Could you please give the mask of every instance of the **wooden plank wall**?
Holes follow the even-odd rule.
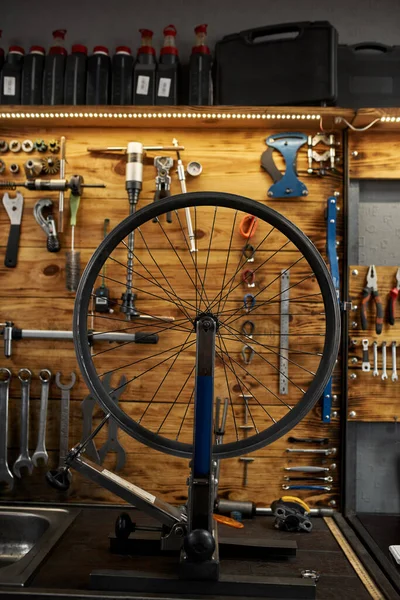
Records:
[[[362,331],[359,311],[362,289],[366,284],[367,266],[352,265],[349,270],[350,297],[358,309],[352,313],[351,326],[349,333],[350,344],[349,363],[349,419],[359,421],[388,422],[397,422],[400,417],[400,383],[391,381],[392,369],[392,352],[391,345],[394,340],[400,346],[400,321],[399,306],[397,306],[397,319],[393,327],[388,322],[388,308],[390,291],[396,284],[397,265],[390,267],[377,265],[378,287],[385,311],[385,320],[381,336],[376,334],[374,321],[375,307],[370,305],[369,310],[368,327],[366,331]],[[400,166],[398,158],[400,147],[400,134],[396,131],[386,130],[382,127],[377,130],[373,128],[363,133],[351,133],[349,140],[350,177],[357,179],[400,179]],[[369,356],[371,363],[371,372],[362,372],[362,338],[368,339],[370,345]],[[382,380],[382,344],[385,340],[387,345],[387,366],[388,380]],[[372,346],[375,340],[378,345],[378,362],[379,376],[373,377],[372,361],[373,357]],[[393,228],[393,235],[398,235],[397,229]]]
[[[82,174],[87,182],[105,182],[106,189],[86,189],[82,199],[76,234],[76,246],[81,251],[82,267],[101,241],[104,217],[110,218],[113,226],[128,214],[128,205],[124,184],[125,161],[123,157],[104,156],[88,156],[87,146],[124,145],[134,138],[146,144],[170,144],[173,135],[185,146],[184,161],[199,160],[203,166],[203,175],[188,182],[189,191],[210,190],[230,192],[250,197],[279,211],[290,219],[308,235],[325,257],[325,210],[327,197],[338,191],[340,207],[342,195],[342,175],[319,177],[307,175],[306,149],[301,150],[299,160],[299,174],[309,188],[309,197],[290,200],[267,200],[267,191],[271,183],[270,179],[260,167],[260,157],[265,148],[265,138],[274,132],[265,128],[239,129],[186,129],[116,128],[52,127],[48,129],[23,126],[19,128],[2,129],[1,137],[7,140],[67,137],[67,176],[77,173]],[[18,265],[15,270],[0,267],[2,295],[0,321],[13,320],[19,328],[70,329],[75,294],[65,292],[65,250],[69,247],[69,226],[62,237],[63,249],[59,254],[49,254],[45,248],[45,236],[32,217],[34,203],[44,194],[23,191],[25,202]],[[77,374],[78,381],[71,394],[70,445],[76,444],[81,437],[82,427],[80,402],[88,393],[78,369],[72,344],[68,342],[27,341],[14,342],[13,356],[10,360],[2,359],[0,365],[9,367],[13,373],[10,403],[9,436],[9,461],[11,466],[18,454],[20,393],[16,375],[19,368],[28,367],[34,374],[31,389],[30,447],[33,453],[37,437],[40,387],[37,374],[41,368],[48,368],[54,373],[59,370],[67,376],[73,369]],[[248,487],[243,487],[243,465],[236,459],[223,460],[220,489],[221,496],[234,499],[250,499],[264,506],[282,494],[284,467],[290,464],[321,464],[321,458],[289,459],[286,451],[288,434],[270,446],[258,451],[249,469]],[[127,461],[121,475],[170,502],[182,503],[186,497],[187,461],[150,450],[120,431],[119,439],[127,451]],[[1,500],[92,502],[121,503],[119,499],[74,473],[70,491],[64,494],[51,490],[44,481],[45,468],[37,468],[30,477],[26,475],[15,483],[13,492],[2,491]],[[339,447],[339,412],[329,425],[322,425],[320,405],[317,405],[292,433],[302,437],[329,437],[331,446]],[[60,391],[52,382],[50,394],[47,439],[51,467],[56,467],[58,460]],[[337,504],[339,474],[336,470],[332,493],[298,493],[313,505]],[[150,161],[144,170],[144,186],[140,201],[140,207],[153,201],[155,170]],[[4,256],[9,224],[4,210],[0,210],[0,254]],[[334,407],[337,412],[340,401],[340,360],[334,376],[334,392],[337,396]],[[4,159],[23,163],[27,155],[20,154]],[[341,249],[341,213],[338,214],[339,256]],[[172,193],[180,192],[179,181],[173,176]],[[112,469],[115,465],[115,456],[108,456],[105,465]],[[97,446],[106,440],[105,428],[99,435]],[[324,460],[325,465],[339,464],[340,458]],[[57,204],[58,194],[46,194]],[[95,422],[99,422],[102,412],[97,409]],[[283,162],[277,158],[277,164],[283,171]]]

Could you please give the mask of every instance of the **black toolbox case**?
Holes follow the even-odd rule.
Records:
[[[257,28],[226,36],[216,44],[215,55],[215,104],[222,105],[311,105],[334,104],[337,96],[337,31],[328,21],[306,22],[288,23]]]
[[[400,106],[400,46],[388,46],[374,42],[366,42],[351,46],[345,45],[339,45],[338,52],[338,105],[351,108]]]

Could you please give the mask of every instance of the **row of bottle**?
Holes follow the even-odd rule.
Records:
[[[118,46],[112,60],[105,46],[96,46],[88,58],[86,45],[73,45],[71,55],[63,46],[66,30],[53,31],[54,44],[47,55],[41,46],[33,46],[25,57],[23,47],[11,46],[1,70],[1,80],[0,103],[16,105],[108,105],[176,105],[180,103],[180,91],[182,75],[175,39],[177,30],[172,24],[164,28],[164,41],[158,64],[152,43],[153,31],[141,28],[142,43],[135,60],[128,46]],[[211,67],[212,63],[210,51],[205,42],[207,25],[201,25],[195,28],[196,42],[191,54],[189,68],[189,105],[212,105]]]

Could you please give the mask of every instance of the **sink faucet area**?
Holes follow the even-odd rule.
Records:
[[[0,506],[0,586],[22,586],[26,585],[37,569],[80,512],[80,509],[48,508],[38,508],[7,506]]]

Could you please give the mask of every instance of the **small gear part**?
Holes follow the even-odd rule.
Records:
[[[12,163],[9,168],[10,172],[13,174],[17,174],[19,171],[19,165],[15,163]]]
[[[35,159],[30,159],[25,162],[24,164],[24,168],[26,175],[28,178],[32,178],[36,177],[41,174],[42,170],[42,161],[37,158],[33,158]]]
[[[8,143],[4,140],[0,140],[0,152],[4,153],[8,151],[9,147]]]
[[[48,156],[41,160],[42,168],[43,173],[47,174],[51,174],[51,175],[59,173],[60,169],[60,161],[59,159],[52,156]]]
[[[5,170],[6,166],[4,161],[1,158],[0,161],[0,174],[3,174]]]
[[[37,140],[36,140],[34,145],[36,150],[39,152],[46,152],[48,147],[45,143],[43,139],[39,139]]]
[[[28,153],[32,152],[34,148],[34,144],[32,141],[32,140],[27,139],[22,142],[22,148],[23,152]]]
[[[54,139],[52,139],[49,141],[48,148],[51,153],[58,153],[60,149],[60,145],[58,140]]]
[[[11,140],[9,144],[9,150],[12,152],[16,153],[20,151],[21,149],[21,143],[17,140]]]

